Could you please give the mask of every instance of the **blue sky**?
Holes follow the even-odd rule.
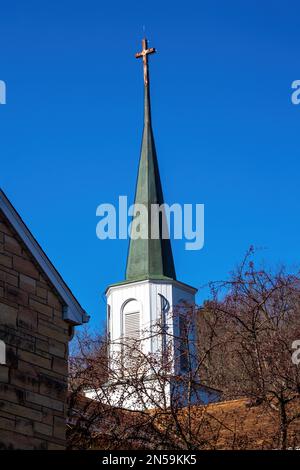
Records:
[[[96,207],[103,202],[116,203],[119,195],[127,195],[133,201],[142,130],[143,85],[141,64],[133,56],[140,49],[144,26],[151,45],[157,48],[158,54],[151,58],[151,74],[153,122],[162,181],[167,203],[205,203],[205,245],[202,251],[185,251],[183,241],[172,242],[178,279],[199,288],[199,303],[208,293],[204,286],[207,282],[225,278],[251,244],[259,248],[258,257],[273,266],[285,262],[292,270],[299,265],[300,144],[299,139],[300,107],[291,104],[291,83],[300,77],[299,47],[300,39],[300,4],[295,1],[192,1],[110,2],[65,0],[57,1],[9,1],[1,5],[0,26],[0,79],[7,83],[7,104],[0,107],[0,135],[1,149],[0,184],[80,302],[92,317],[92,328],[101,329],[105,313],[105,287],[124,278],[128,241],[101,241],[96,238]]]

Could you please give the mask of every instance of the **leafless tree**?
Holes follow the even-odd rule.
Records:
[[[226,398],[250,397],[250,404],[262,404],[266,411],[275,411],[278,427],[278,447],[282,449],[299,444],[293,430],[293,425],[300,425],[300,371],[298,366],[292,362],[292,343],[300,337],[300,275],[287,274],[283,268],[274,273],[270,270],[256,268],[253,259],[254,254],[251,248],[244,260],[232,275],[229,281],[212,284],[212,300],[208,302],[199,311],[198,331],[200,352],[208,351],[202,372],[202,381],[222,389]]]
[[[207,402],[217,398],[218,392],[202,385],[199,380],[201,365],[204,358],[199,358],[195,333],[195,310],[187,305],[172,314],[172,324],[178,325],[171,333],[166,331],[165,326],[160,322],[151,326],[151,330],[141,332],[141,339],[123,338],[109,346],[105,338],[93,338],[86,332],[77,338],[77,344],[70,363],[70,395],[69,448],[104,448],[185,449],[215,448],[221,427],[226,425],[208,411]],[[155,342],[155,353],[146,353],[144,345],[149,341]],[[235,442],[235,432],[228,427],[231,442]],[[109,360],[106,353],[110,346]]]
[[[292,343],[300,337],[300,280],[298,275],[287,274],[283,268],[275,272],[255,267],[251,249],[241,264],[227,281],[211,284],[211,299],[198,309],[185,305],[170,313],[170,324],[175,325],[174,329],[168,327],[160,320],[148,330],[142,331],[139,338],[121,338],[110,345],[106,337],[94,337],[86,332],[77,337],[77,343],[70,360],[70,405],[68,438],[70,448],[135,449],[205,449],[284,448],[300,446],[297,431],[300,425],[300,388],[299,367],[292,362]],[[216,398],[214,390],[221,390],[224,404],[206,404]],[[150,354],[144,346],[150,340],[155,346]]]

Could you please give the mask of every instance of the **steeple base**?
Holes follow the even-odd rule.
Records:
[[[87,398],[99,401],[108,406],[135,411],[139,411],[155,409],[167,409],[178,410],[184,407],[199,405],[205,405],[209,403],[220,401],[221,395],[219,391],[207,387],[199,383],[185,384],[177,377],[167,377],[164,381],[156,379],[147,379],[143,381],[143,386],[130,386],[127,382],[121,383],[107,383],[102,390],[93,391],[93,389],[85,392]]]

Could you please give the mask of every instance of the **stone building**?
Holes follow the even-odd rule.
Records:
[[[0,449],[65,449],[67,383],[68,373],[68,343],[72,336],[74,326],[88,321],[88,317],[3,192],[0,190]]]

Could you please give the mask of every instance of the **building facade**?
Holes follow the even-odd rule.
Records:
[[[66,449],[66,428],[68,361],[68,344],[73,332],[74,326],[88,321],[88,317],[32,235],[3,192],[0,190],[0,449]]]

